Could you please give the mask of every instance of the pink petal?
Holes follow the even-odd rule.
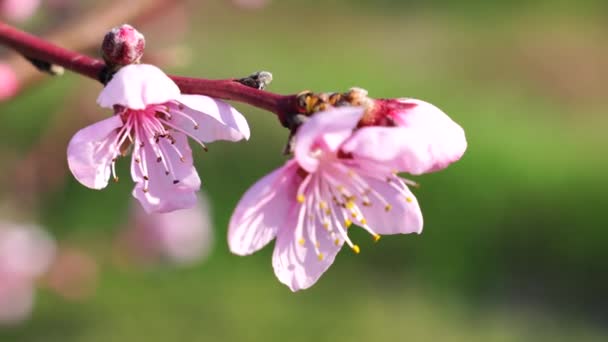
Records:
[[[407,172],[413,174],[420,174],[439,170],[460,159],[467,147],[464,130],[439,109],[431,104],[418,100],[411,99],[403,102],[418,104],[394,118],[400,126],[394,127],[365,127],[358,130],[342,147],[343,151],[350,153],[357,158],[362,158],[383,163],[402,172]]]
[[[191,121],[178,115],[173,116],[178,126],[194,137],[204,142],[210,142],[218,140],[237,141],[243,139],[249,139],[250,135],[250,130],[245,117],[234,108],[225,102],[201,95],[181,95],[179,102],[185,106],[182,111],[193,119],[198,125],[198,129],[195,129]]]
[[[82,184],[93,189],[101,189],[107,186],[111,171],[110,167],[113,158],[118,147],[113,144],[118,134],[118,129],[124,124],[119,116],[113,116],[81,129],[76,133],[69,143],[67,151],[68,165],[75,178]]]
[[[180,91],[177,85],[161,70],[155,66],[144,64],[132,64],[122,68],[114,75],[112,79],[101,92],[97,100],[98,104],[103,107],[112,108],[116,105],[120,105],[131,109],[140,110],[145,109],[148,105],[157,104],[161,104],[178,99],[180,95]]]
[[[375,177],[363,176],[370,188],[384,198],[391,205],[388,211],[386,205],[370,194],[371,206],[360,206],[363,216],[367,220],[367,224],[377,233],[383,235],[398,234],[421,233],[423,228],[423,217],[418,203],[416,198],[407,187],[397,190],[395,186],[383,179],[379,179]]]
[[[295,138],[295,143],[294,156],[302,168],[309,172],[316,171],[320,159],[316,156],[317,150],[333,153],[337,150],[340,144],[350,136],[364,112],[364,109],[360,107],[342,107],[340,108],[334,108],[314,115],[298,129]]]
[[[291,213],[291,218],[285,222],[285,226],[279,231],[273,254],[273,267],[277,278],[294,292],[308,288],[315,284],[320,277],[333,263],[337,254],[342,247],[343,241],[337,244],[324,229],[321,222],[316,219],[311,223],[309,219],[304,204],[298,210]],[[322,255],[321,259],[315,248],[314,241],[318,242],[318,250]]]
[[[173,169],[173,174],[166,175],[163,163],[157,161],[157,156],[152,147],[155,142],[152,138],[144,142],[145,146],[134,151],[131,170],[133,180],[137,183],[133,191],[133,196],[138,199],[148,213],[160,213],[193,207],[196,203],[196,193],[199,189],[201,184],[200,179],[193,165],[192,152],[189,146],[185,135],[174,131],[172,135],[175,139],[175,144],[171,145],[166,139],[160,139],[157,145],[161,146],[167,152],[162,156]],[[140,158],[141,166],[146,168],[149,180],[148,189],[144,193],[144,176],[138,162],[134,162],[136,158]],[[185,160],[181,161],[179,156],[172,147],[178,148]],[[142,159],[141,154],[145,155]]]
[[[294,184],[298,166],[295,162],[291,161],[282,167],[267,175],[257,182],[246,192],[237,205],[235,210],[230,219],[228,237],[228,242],[231,252],[238,255],[249,255],[262,248],[275,237],[278,230],[286,228],[285,226],[290,207],[295,204],[297,185]]]

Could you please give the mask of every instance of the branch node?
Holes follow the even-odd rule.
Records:
[[[24,58],[30,62],[36,69],[40,71],[48,74],[52,76],[59,76],[63,75],[64,71],[64,67],[54,64],[50,63],[46,61],[30,57],[24,55]]]
[[[256,89],[263,90],[272,82],[273,78],[272,73],[265,71],[260,71],[235,81],[247,86]]]

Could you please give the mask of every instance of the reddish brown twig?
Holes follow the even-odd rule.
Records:
[[[282,95],[249,87],[238,82],[233,79],[223,80],[213,80],[176,76],[170,76],[180,88],[183,93],[205,95],[217,98],[242,102],[275,113],[283,125],[287,125],[286,120],[287,115],[298,112],[298,106],[297,95]],[[45,40],[20,30],[4,23],[0,23],[0,43],[12,48],[25,56],[52,63],[99,81],[105,69],[105,65],[103,61],[72,51],[65,49]]]
[[[76,51],[84,51],[99,48],[100,40],[109,28],[127,22],[133,22],[137,24],[142,24],[180,6],[181,2],[168,0],[142,0],[127,2],[120,0],[101,4],[78,16],[54,29],[51,33],[42,37],[46,40]],[[3,61],[16,71],[21,89],[26,88],[32,84],[43,79],[45,75],[36,70],[20,53],[16,52],[9,56]]]

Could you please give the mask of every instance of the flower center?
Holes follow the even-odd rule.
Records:
[[[190,116],[183,112],[184,107],[177,103],[169,103],[161,105],[151,105],[142,110],[135,110],[123,107],[116,107],[117,115],[121,117],[124,124],[118,132],[115,143],[117,149],[113,157],[111,166],[114,180],[118,181],[115,169],[115,162],[119,156],[125,156],[130,148],[133,147],[133,160],[142,176],[144,184],[143,191],[147,192],[149,188],[150,175],[149,168],[153,166],[147,162],[147,158],[153,155],[156,162],[162,165],[165,175],[173,177],[173,184],[180,183],[170,159],[176,159],[183,163],[187,161],[176,142],[174,135],[177,132],[185,134],[195,140],[206,150],[206,146],[198,139],[192,135],[192,131],[200,129],[198,123]],[[184,120],[179,126],[170,122],[177,116]],[[184,129],[184,122],[192,125]]]
[[[332,162],[322,162],[315,173],[297,172],[303,178],[297,191],[296,200],[304,207],[300,209],[306,211],[303,220],[307,220],[303,226],[308,228],[308,232],[301,232],[302,236],[297,242],[302,246],[309,245],[313,247],[319,259],[323,260],[324,256],[320,249],[321,245],[319,241],[322,237],[316,235],[320,232],[325,232],[337,247],[345,241],[356,254],[360,253],[360,247],[352,242],[348,236],[347,231],[355,223],[372,235],[374,242],[378,242],[381,236],[370,227],[363,212],[371,213],[372,209],[377,211],[373,215],[387,215],[393,208],[394,203],[370,183],[371,179],[385,182],[409,204],[413,201],[406,184],[415,185],[415,183],[401,178],[394,173],[388,172],[383,166],[378,166],[376,171],[372,166],[369,170],[356,167],[351,168],[342,161],[336,160]],[[378,178],[378,174],[389,174],[384,180]],[[309,237],[310,241],[305,238],[305,234]]]

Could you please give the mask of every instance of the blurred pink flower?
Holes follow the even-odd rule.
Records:
[[[422,231],[423,219],[416,199],[407,186],[408,182],[395,175],[390,167],[380,163],[354,159],[344,155],[340,150],[342,145],[351,135],[365,111],[359,107],[343,107],[318,113],[300,127],[295,136],[294,159],[263,178],[247,191],[238,204],[230,220],[228,240],[231,251],[239,255],[248,255],[262,248],[276,237],[273,259],[274,271],[279,280],[293,291],[305,289],[313,285],[329,267],[345,242],[356,254],[361,249],[349,239],[347,231],[354,222],[372,235],[376,242],[381,234],[418,233]]]
[[[131,175],[136,184],[133,193],[147,212],[166,212],[194,206],[196,201],[195,193],[200,187],[200,179],[193,165],[192,152],[187,141],[187,136],[200,144],[217,140],[236,141],[249,138],[250,132],[245,117],[226,103],[206,96],[181,94],[176,84],[156,66],[142,64],[125,66],[117,72],[98,97],[99,106],[115,109],[115,115],[85,128],[76,133],[69,144],[67,152],[69,168],[80,183],[92,189],[101,189],[107,186],[111,174],[116,181],[115,164],[118,157],[126,154],[132,145]]]
[[[34,226],[23,226],[4,222],[0,222],[0,323],[7,324],[15,324],[27,319],[31,312],[33,306],[35,281],[47,271],[54,258],[55,246],[51,237],[39,228]]]
[[[129,228],[121,238],[123,246],[127,249],[127,253],[138,261],[148,263],[152,262],[165,261],[175,265],[189,265],[202,260],[209,254],[213,241],[213,229],[207,197],[200,194],[196,206],[192,208],[177,210],[170,213],[158,213],[148,214],[138,206],[133,206],[132,215]]]
[[[36,11],[40,4],[40,0],[0,0],[0,17],[6,18],[6,19],[11,21],[18,22],[24,21],[31,17]]]
[[[19,81],[17,76],[13,69],[8,65],[0,62],[0,102],[11,98],[16,95],[19,90]]]
[[[416,175],[436,171],[444,168],[461,158],[467,147],[467,143],[463,129],[438,108],[424,101],[413,99],[390,99],[386,100],[374,100],[360,123],[361,127],[354,134],[342,147],[343,152],[352,154],[353,158],[374,161],[390,166],[396,170]]]

